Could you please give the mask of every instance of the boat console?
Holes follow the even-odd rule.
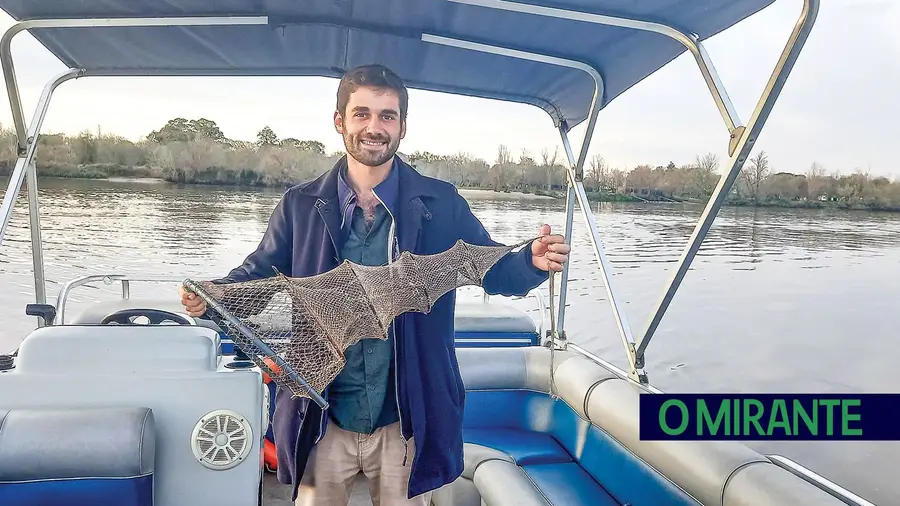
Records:
[[[274,383],[267,383],[259,369],[237,355],[232,341],[213,321],[186,316],[177,298],[127,299],[94,302],[66,319],[66,289],[61,295],[55,324],[36,329],[22,342],[11,368],[0,372],[0,504],[40,504],[63,501],[74,506],[113,503],[124,506],[204,504],[259,504],[263,472],[276,464],[265,458],[265,445],[275,447],[269,422],[273,413]],[[456,310],[457,347],[518,347],[539,345],[541,328],[521,310],[502,304],[459,302]]]
[[[219,353],[219,337],[214,330],[196,325],[77,325],[47,326],[35,330],[21,343],[13,368],[0,372],[0,486],[0,504],[42,504],[148,506],[180,506],[192,504],[237,505],[258,505],[263,471],[261,446],[268,422],[269,393],[257,368],[228,368],[233,359]]]

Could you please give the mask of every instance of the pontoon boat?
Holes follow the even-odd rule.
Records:
[[[758,137],[814,25],[820,0],[799,0],[800,16],[748,122],[741,121],[701,42],[768,6],[774,0],[674,0],[660,1],[582,0],[300,0],[122,0],[49,2],[0,0],[0,6],[17,21],[0,39],[0,55],[16,132],[18,156],[0,211],[3,238],[21,186],[27,182],[36,300],[26,311],[37,318],[37,328],[24,338],[15,354],[0,358],[0,505],[97,504],[177,506],[244,506],[261,502],[271,439],[269,424],[271,389],[257,367],[244,367],[221,329],[185,316],[174,294],[176,280],[140,279],[104,272],[68,282],[49,305],[45,288],[35,156],[37,140],[55,88],[69,80],[94,76],[339,76],[347,68],[377,61],[395,70],[411,88],[528,104],[544,109],[559,131],[569,164],[565,235],[571,240],[576,201],[586,224],[629,365],[624,371],[578,346],[579,336],[565,333],[568,268],[562,273],[554,332],[521,312],[496,303],[458,304],[458,357],[466,385],[465,470],[459,479],[434,493],[434,506],[630,505],[787,506],[867,505],[871,503],[783,456],[761,454],[735,441],[641,441],[638,436],[638,396],[659,394],[648,378],[646,351],[665,312]],[[625,91],[687,50],[691,52],[726,126],[721,141],[731,157],[646,327],[636,335],[626,318],[583,186],[584,166],[599,111]],[[25,121],[10,48],[14,36],[25,29],[69,68],[46,84],[30,123]],[[76,288],[105,280],[122,284],[122,301],[99,302],[73,316],[66,312],[70,294]],[[140,281],[171,281],[174,295],[162,301],[130,298],[130,287]],[[569,146],[569,131],[586,121],[586,131],[578,154]],[[128,325],[136,314],[179,325]],[[552,367],[555,397],[549,395]]]

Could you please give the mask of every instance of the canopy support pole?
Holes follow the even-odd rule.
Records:
[[[643,360],[645,351],[673,297],[690,266],[700,246],[731,189],[759,135],[811,31],[817,16],[820,0],[805,0],[800,16],[766,85],[754,110],[746,129],[742,130],[734,146],[729,163],[730,169],[719,181],[704,210],[682,254],[677,268],[671,278],[644,333],[636,352],[637,360]]]
[[[46,304],[46,287],[42,248],[38,184],[35,157],[41,126],[46,116],[52,94],[59,85],[71,79],[85,76],[83,69],[70,69],[58,75],[46,84],[39,99],[31,123],[26,125],[23,108],[11,52],[11,40],[20,32],[28,29],[41,28],[154,26],[221,25],[268,24],[268,16],[229,16],[223,17],[122,18],[88,19],[53,19],[21,21],[9,27],[0,39],[0,58],[16,135],[17,160],[9,181],[0,209],[0,245],[5,235],[20,190],[27,174],[29,211],[36,303]],[[43,320],[38,317],[38,326],[43,326]]]
[[[81,76],[81,69],[70,69],[60,74],[45,85],[32,119],[26,131],[24,152],[20,151],[0,208],[0,244],[1,244],[10,220],[21,187],[27,175],[29,214],[33,259],[36,302],[42,304],[46,303],[46,291],[43,262],[37,175],[35,157],[39,132],[48,110],[50,100],[55,89],[64,82]],[[21,102],[16,91],[16,101],[11,101],[14,112],[17,106],[21,115]],[[43,320],[38,318],[39,326],[43,324]],[[7,70],[4,64],[4,73]]]
[[[636,344],[620,298],[613,287],[613,282],[611,278],[612,268],[605,254],[600,237],[600,233],[587,198],[582,180],[575,180],[573,170],[568,170],[569,184],[567,203],[567,220],[566,227],[567,241],[571,245],[571,227],[574,211],[574,200],[577,199],[584,221],[588,228],[590,238],[600,269],[601,274],[616,324],[626,352],[630,368],[628,377],[641,384],[649,384],[649,379],[644,369],[643,361],[638,361],[635,353]],[[575,160],[565,132],[561,130],[565,150],[570,164]],[[564,306],[566,285],[562,285],[560,292],[560,311]],[[565,271],[561,283],[566,283],[567,277]],[[589,137],[584,143],[589,142]]]
[[[740,119],[705,48],[696,34],[684,32],[673,27],[658,23],[613,16],[595,14],[566,9],[554,8],[522,3],[511,0],[447,0],[452,2],[514,12],[572,20],[602,25],[619,27],[661,34],[681,43],[693,56],[716,105],[724,121],[730,136],[730,150],[733,149],[734,139],[743,130]]]
[[[597,225],[592,214],[583,185],[583,168],[587,158],[587,154],[599,112],[603,93],[603,81],[598,71],[589,65],[577,61],[452,38],[423,33],[422,41],[487,53],[579,69],[591,76],[595,85],[585,136],[577,160],[570,145],[565,124],[560,125],[560,131],[568,162],[567,177],[568,182],[567,207],[565,234],[567,242],[571,245],[574,214],[574,204],[577,199],[584,220],[589,230],[594,251],[601,268],[601,272],[619,332],[626,350],[630,365],[630,378],[645,384],[649,382],[642,364],[638,364],[635,359],[635,341],[619,298],[612,286],[611,268],[603,250]],[[568,275],[568,262],[562,273],[558,322],[562,343],[550,342],[551,346],[565,348],[564,312]]]
[[[629,359],[636,369],[644,367],[646,349],[651,339],[710,227],[742,168],[798,56],[802,49],[816,19],[820,0],[805,0],[801,14],[747,126],[742,125],[735,109],[704,47],[696,34],[683,32],[676,28],[658,23],[522,3],[514,0],[447,0],[452,2],[492,9],[620,27],[656,33],[670,37],[685,46],[692,54],[729,131],[728,151],[730,159],[730,170],[722,177],[710,198],[681,256],[678,267],[670,280],[637,348],[630,347],[626,332],[620,332],[629,351]],[[577,199],[582,202],[576,185],[574,192]],[[619,313],[611,296],[614,313]],[[589,121],[588,126],[591,131],[594,123]],[[595,247],[599,259],[602,252]],[[567,276],[563,275],[562,283],[566,282]],[[567,211],[571,208],[567,198]],[[574,191],[570,186],[569,195]],[[560,312],[565,304],[560,304]]]
[[[566,197],[566,216],[564,228],[564,236],[567,244],[571,246],[573,237],[574,209],[576,199],[575,188],[572,182],[571,171],[568,167],[566,173],[567,190]],[[566,301],[567,297],[570,262],[566,262],[563,266],[563,270],[560,277],[560,284],[557,320],[561,336],[565,336],[564,327]],[[571,146],[566,131],[566,125],[560,125],[559,131],[569,166],[577,166]]]

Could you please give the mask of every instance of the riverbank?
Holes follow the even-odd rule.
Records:
[[[48,164],[39,167],[38,172],[40,178],[103,180],[114,182],[131,182],[169,184],[186,184],[223,187],[268,188],[288,188],[297,181],[278,181],[263,177],[252,170],[232,171],[210,169],[202,172],[194,172],[190,180],[177,173],[157,167],[145,166],[130,166],[109,163],[101,164],[68,165]],[[724,205],[730,207],[782,208],[789,209],[826,209],[856,211],[900,212],[900,205],[881,201],[867,201],[863,199],[825,200],[790,200],[769,198],[761,201],[733,197],[726,200]],[[468,186],[459,188],[460,193],[466,197],[500,200],[565,200],[565,191],[528,188],[497,190],[493,188]],[[706,200],[694,199],[675,200],[666,198],[651,200],[630,194],[586,191],[587,200],[592,203],[609,202],[625,203],[706,205]],[[0,167],[0,176],[10,177],[11,167]]]

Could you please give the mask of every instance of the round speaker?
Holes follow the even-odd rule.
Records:
[[[230,469],[241,463],[248,455],[252,447],[252,430],[248,421],[242,416],[232,410],[216,410],[207,414],[197,422],[193,430],[191,438],[191,444],[194,455],[201,465],[213,470],[225,470]]]

